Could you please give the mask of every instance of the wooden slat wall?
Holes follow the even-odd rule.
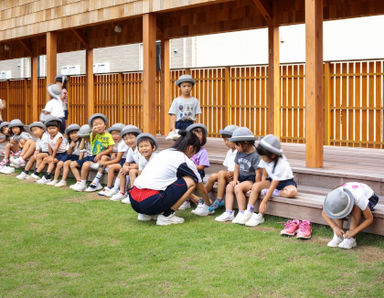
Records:
[[[69,115],[68,123],[76,123],[82,125],[86,123],[85,114],[85,110],[86,88],[85,90],[86,84],[86,76],[71,76],[68,89],[68,95],[69,101],[68,105]]]

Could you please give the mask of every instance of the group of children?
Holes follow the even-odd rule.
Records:
[[[45,115],[44,122],[34,122],[28,126],[29,133],[19,119],[0,123],[0,133],[5,136],[6,146],[3,159],[0,163],[0,173],[9,174],[13,172],[15,167],[23,167],[23,171],[15,177],[21,180],[34,180],[38,183],[59,187],[66,186],[69,172],[75,177],[76,183],[69,187],[76,191],[97,192],[101,196],[109,197],[113,201],[119,201],[132,204],[133,209],[139,213],[138,220],[143,221],[156,220],[158,225],[165,225],[183,223],[183,219],[175,215],[176,209],[183,210],[191,207],[191,203],[197,205],[192,213],[198,216],[207,216],[216,212],[219,207],[225,207],[225,211],[214,219],[218,222],[228,222],[253,227],[263,223],[269,199],[277,196],[291,198],[297,194],[297,187],[291,167],[283,153],[279,139],[273,135],[267,135],[256,143],[256,138],[248,128],[231,125],[224,128],[220,133],[228,150],[223,164],[225,169],[209,176],[204,184],[205,171],[210,165],[207,151],[204,147],[207,141],[208,129],[202,124],[194,123],[201,112],[198,100],[190,95],[195,82],[190,75],[182,75],[177,82],[182,95],[173,101],[170,111],[172,131],[167,139],[177,140],[173,148],[157,153],[158,145],[156,138],[151,134],[143,133],[136,126],[117,123],[109,126],[107,117],[100,113],[94,114],[85,125],[70,124],[62,134],[63,118],[51,114]],[[379,199],[367,185],[359,183],[348,183],[328,194],[324,202],[323,217],[334,231],[334,238],[327,244],[332,247],[351,248],[357,245],[354,236],[373,222],[372,210]],[[305,239],[311,238],[310,222],[294,220],[288,222],[280,234]],[[352,213],[352,223],[349,231],[343,232],[342,220]],[[60,89],[50,85],[48,91],[54,101],[59,99]],[[96,173],[91,183],[87,185],[90,169],[94,169]],[[210,196],[217,182],[217,195],[214,201]],[[104,188],[100,182],[103,175],[107,175],[107,184]],[[235,199],[238,207],[237,215],[234,210]],[[361,214],[366,220],[360,224]],[[258,204],[258,212],[254,209]]]

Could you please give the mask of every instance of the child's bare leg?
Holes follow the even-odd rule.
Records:
[[[69,173],[70,167],[72,161],[68,160],[69,161],[65,161],[63,165],[63,169],[62,180],[65,181],[66,181]]]
[[[217,194],[217,198],[222,199],[224,196],[225,190],[227,183],[226,177],[227,173],[226,171],[220,171],[218,174],[217,181],[218,185]]]
[[[138,170],[136,169],[132,169],[129,171],[130,183],[131,188],[134,184],[134,182],[136,178],[138,175]]]
[[[52,173],[54,169],[56,164],[58,161],[56,158],[50,162],[47,169],[47,173]]]
[[[190,198],[190,199],[194,204],[198,205],[200,201],[200,198],[196,195],[192,193],[189,198]]]
[[[35,162],[35,160],[36,160],[34,156],[32,154],[32,156],[27,163],[24,169],[25,171],[29,171],[32,167]]]
[[[38,168],[43,161],[48,155],[49,154],[44,153],[40,153],[37,155],[36,168]]]
[[[35,150],[35,142],[32,140],[28,140],[30,141],[28,145],[29,145],[28,147],[24,146],[23,150],[26,149],[24,153],[24,155],[22,151],[21,155],[23,158],[25,160],[31,157],[33,154]]]
[[[45,157],[40,163],[37,169],[37,172],[40,173],[45,167],[48,162],[48,157]]]
[[[196,186],[196,185],[193,179],[187,176],[183,177],[187,185],[187,190],[183,195],[171,208],[174,211],[178,210],[178,209],[188,197],[190,197]]]
[[[126,175],[121,173],[119,173],[118,177],[120,180],[120,191],[121,193],[125,193],[126,177]]]
[[[293,185],[288,185],[290,186],[286,186],[282,191],[281,189],[280,196],[282,197],[291,198],[296,196],[297,192],[297,188]]]
[[[270,182],[267,180],[262,180],[264,181],[257,182],[252,185],[251,193],[249,199],[248,204],[254,206],[257,200],[262,189],[269,188],[270,186]]]
[[[212,174],[209,178],[205,186],[205,187],[207,191],[207,193],[211,192],[216,181],[217,181],[219,173],[214,173],[216,174]]]
[[[80,167],[78,163],[76,161],[72,161],[70,164],[70,167],[72,172],[74,176],[77,181],[81,180],[81,178],[80,173],[78,168]]]
[[[115,172],[116,172],[120,171],[121,167],[121,165],[119,164],[113,164],[108,166],[108,176],[107,187],[109,187],[109,188],[113,186],[113,181],[115,176]]]
[[[233,184],[228,184],[226,188],[225,201],[225,206],[226,210],[233,210],[234,194],[234,186],[231,185]]]
[[[28,150],[31,144],[31,142],[34,142],[30,139],[28,139],[24,145],[20,154],[20,156],[22,156],[23,157]]]
[[[234,191],[235,192],[239,210],[241,211],[245,210],[246,206],[246,199],[244,193],[248,192],[252,187],[253,183],[250,181],[244,181],[239,184],[235,186]]]
[[[56,165],[55,175],[54,176],[54,180],[58,180],[61,172],[62,166],[63,168],[64,163],[63,161],[59,161]]]
[[[88,175],[90,166],[91,164],[92,163],[88,161],[84,163],[81,169],[81,180],[87,180]]]
[[[362,213],[360,208],[359,208],[355,205],[352,210],[351,215],[351,220],[349,229],[350,231],[354,229],[358,226],[359,226],[361,221],[361,217]]]

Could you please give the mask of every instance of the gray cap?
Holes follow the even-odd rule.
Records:
[[[188,74],[183,74],[185,75],[181,75],[176,82],[176,85],[179,86],[181,86],[179,85],[185,82],[188,82],[192,84],[192,86],[194,86],[196,82],[192,77],[192,76]]]
[[[255,141],[256,139],[251,130],[246,127],[238,127],[238,128],[234,130],[232,136],[232,137],[228,140],[232,142],[251,141]]]
[[[91,132],[91,127],[87,124],[83,125],[82,125],[79,130],[77,134],[79,135],[77,136],[84,138],[82,137],[86,137],[90,136]]]
[[[7,126],[8,127],[10,123],[5,121],[3,121],[0,125],[0,133],[2,131],[3,127]]]
[[[67,127],[65,131],[65,134],[68,135],[69,135],[70,132],[74,131],[78,130],[76,131],[80,130],[80,126],[79,125],[75,123],[76,124],[72,124]]]
[[[283,155],[283,151],[281,148],[280,142],[278,138],[275,136],[271,134],[268,134],[260,140],[259,145],[260,146],[261,146],[268,151],[274,154],[281,156]]]
[[[60,118],[49,115],[52,117],[47,117],[46,121],[44,123],[47,128],[52,125],[55,126],[60,127],[62,124],[62,122]],[[58,126],[57,125],[58,123]]]
[[[124,124],[120,123],[116,123],[114,124],[110,127],[109,127],[107,131],[110,133],[113,131],[117,131],[121,132],[125,126]]]
[[[135,133],[139,135],[140,134],[142,133],[140,129],[137,126],[133,125],[128,125],[124,127],[120,134],[121,137],[123,137],[127,134],[131,133]]]
[[[30,131],[31,131],[33,127],[38,127],[44,129],[42,130],[46,130],[46,126],[41,122],[40,121],[36,121],[32,123],[28,126],[28,127]]]
[[[57,76],[56,74],[55,81],[56,82],[61,82],[63,84],[66,82],[68,82],[68,78],[67,76],[62,74],[58,74]]]
[[[328,193],[325,199],[323,204],[323,208],[326,214],[329,218],[338,219],[342,219],[349,215],[353,208],[355,199],[351,192],[347,189],[337,188]]]
[[[233,132],[239,127],[235,125],[229,125],[224,128],[224,129],[219,131],[220,134],[223,135],[227,135],[232,136]]]
[[[58,100],[61,100],[61,94],[62,90],[61,87],[56,84],[50,84],[47,88],[47,90],[52,99],[53,98],[54,98]]]
[[[159,149],[158,148],[158,143],[156,139],[152,134],[148,133],[141,133],[141,134],[137,136],[136,143],[138,147],[140,140],[144,138],[148,138],[153,140],[155,145],[155,150]]]
[[[90,127],[92,127],[92,123],[94,119],[99,118],[103,119],[106,125],[108,125],[108,119],[105,114],[101,113],[96,113],[92,115],[89,119],[88,123]]]
[[[196,124],[193,124],[187,127],[186,130],[187,131],[191,131],[191,133],[194,129],[198,128],[202,128],[204,131],[206,135],[207,133],[207,128],[204,124],[198,123],[194,123]]]
[[[24,128],[24,126],[23,122],[19,119],[14,119],[9,123],[8,128],[12,129],[10,128],[14,127],[20,127]]]

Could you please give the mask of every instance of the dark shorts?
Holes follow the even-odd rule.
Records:
[[[293,178],[291,179],[290,179],[279,181],[279,182],[276,188],[278,190],[282,190],[286,187],[290,185],[292,185],[296,187],[297,189],[297,185]],[[272,179],[268,177],[267,180],[271,182],[272,180]]]
[[[68,153],[66,152],[62,152],[64,153],[58,153],[55,155],[55,159],[57,159],[59,161],[65,161],[67,159],[68,155]]]
[[[374,208],[377,204],[379,200],[379,197],[375,194],[374,194],[368,199],[369,203],[368,201],[368,206],[371,211],[374,211]]]
[[[180,121],[176,121],[175,126],[176,129],[184,130],[189,126],[193,124],[194,122],[190,120],[185,120],[187,121],[178,120]]]
[[[89,161],[92,162],[94,161],[95,156],[88,156],[86,157],[82,158],[84,159],[78,160],[76,161],[79,166],[80,166],[81,168],[84,163]]]
[[[160,214],[165,211],[171,208],[183,195],[187,190],[187,186],[184,179],[180,178],[172,184],[167,187],[164,191],[153,190],[149,189],[139,189],[135,187],[131,188],[128,193],[130,198],[132,208],[138,213],[150,215],[155,215]]]
[[[79,160],[79,155],[69,154],[66,159],[65,161],[75,161]]]
[[[39,153],[49,154],[49,152],[47,151],[44,151],[42,152]]]
[[[201,180],[203,180],[205,176],[205,171],[203,170],[198,170],[199,173],[201,177]]]
[[[238,180],[240,183],[246,181],[250,181],[254,183],[255,181],[255,177],[257,176],[253,175],[246,176],[242,175],[239,175]]]
[[[61,123],[60,127],[60,131],[63,135],[64,134],[66,126],[65,123],[65,119],[66,121],[65,117],[61,118],[60,118],[62,123]]]
[[[121,168],[124,164],[126,160],[127,159],[123,158],[119,161],[119,163],[121,166]]]
[[[64,110],[65,115],[64,119],[67,120],[68,120],[68,116],[69,114],[68,110]]]

